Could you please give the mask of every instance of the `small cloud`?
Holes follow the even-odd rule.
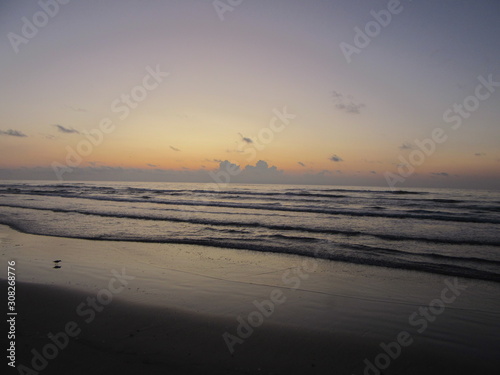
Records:
[[[475,153],[474,156],[481,157],[481,156],[485,156],[487,154],[483,153]]]
[[[264,175],[270,176],[273,175],[277,174],[281,174],[284,172],[280,170],[278,170],[276,166],[269,166],[269,165],[266,161],[260,160],[254,165],[256,166],[248,165],[245,167],[244,171],[246,175],[250,174],[263,176]]]
[[[253,142],[253,140],[251,138],[245,137],[240,133],[238,133],[243,141],[249,144],[252,144]]]
[[[307,167],[306,166],[304,163],[300,162],[298,162],[299,165],[303,167]]]
[[[350,95],[346,95],[341,93],[337,91],[332,91],[332,99],[333,97],[335,107],[339,110],[343,111],[347,113],[356,114],[360,114],[362,108],[366,107],[365,103],[361,103],[356,100]]]
[[[324,169],[320,171],[321,172],[316,173],[316,176],[324,177],[326,175],[332,175],[333,173],[333,172],[329,170]]]
[[[413,150],[414,148],[414,147],[411,143],[407,142],[403,143],[399,148],[399,149],[404,150]]]
[[[22,132],[17,130],[9,129],[10,130],[4,131],[0,130],[0,135],[5,135],[19,137],[27,137],[27,135]]]
[[[169,146],[173,151],[180,152],[181,150],[175,147],[171,146]]]
[[[332,155],[329,159],[330,161],[337,162],[342,162],[343,160],[342,158],[337,155]]]
[[[333,98],[337,98],[341,99],[343,98],[343,94],[340,93],[334,90],[333,92],[332,90],[332,96]]]
[[[80,107],[76,107],[67,105],[65,107],[76,112],[89,112],[85,109]]]
[[[148,163],[147,166],[155,168],[158,167],[157,165]]]
[[[80,132],[75,129],[71,128],[67,128],[61,125],[57,124],[53,125],[61,132],[63,133],[72,134],[80,134]]]
[[[236,171],[236,173],[240,173],[241,170],[239,166],[235,164],[228,161],[229,160],[219,161],[219,170]]]
[[[440,172],[438,173],[432,173],[432,175],[440,177],[449,177],[449,174],[445,172]]]
[[[336,104],[336,106],[337,109],[342,110],[348,113],[359,114],[360,114],[362,108],[366,106],[365,105],[361,103],[360,104],[352,103],[344,104],[346,103],[340,103]]]
[[[372,170],[372,171],[369,172],[372,174],[377,174],[377,172]]]

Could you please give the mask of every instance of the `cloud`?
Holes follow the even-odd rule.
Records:
[[[80,132],[75,129],[71,128],[67,128],[61,125],[57,124],[53,125],[58,129],[58,131],[63,133],[70,134],[80,134]]]
[[[261,173],[275,172],[278,170],[276,166],[269,167],[268,163],[266,162],[267,161],[259,160],[256,164],[255,166],[249,165],[246,166],[244,170],[247,171]]]
[[[372,171],[369,172],[372,174],[377,174],[377,172],[372,170]]]
[[[4,131],[0,130],[0,135],[5,135],[19,137],[27,137],[27,135],[22,132],[17,130],[9,129],[10,130]]]
[[[155,168],[159,166],[156,165],[154,164],[147,163],[147,166]]]
[[[353,172],[336,169],[318,171],[304,169],[302,173],[288,173],[264,162],[247,169],[242,165],[238,170],[238,174],[231,170],[219,169],[219,163],[214,169],[212,164],[206,169],[193,169],[189,170],[154,168],[144,165],[144,168],[134,168],[110,166],[95,162],[89,162],[89,167],[75,167],[63,175],[64,181],[101,181],[174,182],[207,183],[224,190],[231,183],[262,183],[302,185],[307,184],[321,185],[370,186],[377,186],[388,187],[382,173],[372,174],[365,173],[357,174]],[[471,179],[470,176],[458,176],[451,174],[446,178],[446,172],[437,173],[439,177],[427,172],[423,174],[413,174],[412,179],[418,183],[407,186],[424,187],[452,187],[477,188],[478,184],[483,187],[490,189],[500,189],[500,181],[497,176],[493,175],[485,177],[478,176]],[[51,166],[38,167],[0,168],[0,180],[58,180]],[[226,161],[225,166],[235,166],[235,164]]]
[[[347,104],[341,103],[337,104],[336,103],[336,108],[340,110],[343,110],[348,113],[358,114],[361,112],[361,108],[362,108],[366,105],[362,104],[350,103]]]
[[[474,156],[481,157],[479,156],[484,156],[487,154],[483,153],[475,153]]]
[[[236,175],[240,174],[241,172],[240,166],[239,166],[236,164],[232,163],[227,160],[225,160],[219,162],[219,169],[217,170],[224,171],[230,171],[231,175],[235,176]]]
[[[414,148],[414,147],[411,143],[407,142],[403,143],[399,148],[399,149],[404,150],[413,150]]]
[[[237,177],[236,181],[240,180],[242,182],[269,183],[279,183],[284,180],[284,171],[279,169],[275,166],[270,166],[266,161],[260,160],[254,165],[247,165],[242,171],[241,175]]]
[[[252,144],[253,142],[253,140],[247,137],[244,137],[241,133],[237,133],[241,136],[241,139],[245,142],[249,144]]]
[[[303,163],[299,161],[298,164],[303,167],[305,167],[307,166]]]
[[[449,177],[449,174],[445,172],[440,172],[438,173],[432,173],[432,175],[440,177]]]
[[[85,109],[80,107],[77,107],[66,105],[66,108],[70,109],[76,112],[89,112]]]
[[[337,91],[332,91],[332,99],[333,97],[335,107],[339,110],[343,111],[347,113],[356,114],[360,114],[362,108],[366,107],[365,103],[361,103],[356,100],[350,95],[345,95]]]
[[[181,150],[177,148],[170,145],[169,147],[174,151],[178,152],[182,151]]]
[[[316,176],[324,177],[326,175],[332,175],[333,173],[333,172],[329,170],[324,169],[320,171],[321,172],[316,173]]]
[[[332,155],[329,159],[330,161],[337,162],[343,162],[343,159],[337,155],[335,154],[336,155]]]
[[[276,166],[270,166],[266,161],[260,160],[253,165],[240,166],[227,160],[225,160],[220,162],[217,170],[210,172],[213,181],[225,183],[281,183],[287,180],[283,170],[279,170]]]

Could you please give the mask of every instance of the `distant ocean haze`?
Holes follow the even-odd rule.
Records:
[[[27,233],[75,238],[147,242],[199,244],[208,246],[292,254],[362,264],[407,269],[496,281],[500,281],[500,193],[496,191],[435,189],[409,189],[393,191],[387,188],[281,185],[227,185],[223,188],[208,189],[207,184],[183,183],[99,183],[5,182],[0,185],[0,222]]]

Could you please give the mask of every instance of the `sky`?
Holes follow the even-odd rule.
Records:
[[[500,43],[499,2],[495,0],[462,1],[288,0],[139,0],[101,1],[51,0],[31,1],[5,0],[0,4],[0,179],[160,181],[236,183],[276,183],[387,186],[395,189],[407,186],[500,189]]]

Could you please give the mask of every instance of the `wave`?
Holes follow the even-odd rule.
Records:
[[[500,246],[500,241],[494,240],[480,240],[448,238],[443,238],[421,237],[392,234],[373,233],[360,231],[323,228],[275,224],[270,224],[259,222],[248,222],[225,220],[219,220],[196,218],[191,218],[171,217],[163,215],[156,216],[119,213],[103,212],[57,208],[39,208],[27,206],[7,204],[0,204],[0,206],[14,208],[18,208],[31,210],[48,211],[56,213],[78,214],[92,216],[122,219],[143,220],[173,222],[203,225],[246,228],[262,228],[280,231],[293,231],[305,233],[310,233],[351,236],[367,236],[390,241],[411,241],[440,244],[466,245],[483,246]]]
[[[315,205],[337,203],[341,205],[348,205],[353,202],[375,198],[380,201],[388,201],[388,207],[399,206],[404,208],[428,206],[458,210],[462,214],[466,210],[478,213],[495,213],[500,212],[500,202],[490,202],[486,205],[470,200],[449,199],[443,198],[407,198],[398,196],[413,195],[424,195],[430,193],[426,192],[378,190],[338,189],[315,189],[307,190],[286,189],[282,191],[269,191],[225,190],[190,189],[159,189],[128,187],[118,187],[83,185],[74,186],[70,184],[66,185],[0,185],[0,193],[48,196],[67,198],[102,199],[108,199],[125,202],[137,202],[137,198],[146,199],[151,202],[161,204],[169,204],[165,199],[160,198],[179,197],[194,200],[206,200],[210,198],[241,201],[258,199],[264,201],[285,201],[290,203],[317,204]],[[451,218],[452,221],[469,222],[480,222],[500,223],[500,219],[487,220],[470,218],[470,216],[466,219]],[[433,220],[450,220],[450,213],[435,212],[442,215],[435,217],[425,217]],[[357,193],[362,192],[377,195],[374,197],[348,195],[353,192]],[[170,204],[190,204],[188,201],[179,200]],[[405,218],[400,213],[391,216],[398,218]],[[327,194],[323,192],[343,192],[343,194]],[[228,204],[235,204],[231,202],[219,202],[219,205]],[[120,198],[108,198],[112,195],[124,197]],[[322,213],[326,209],[322,211],[310,211],[308,212]],[[411,218],[421,219],[423,217],[416,217],[412,214]],[[341,212],[329,212],[333,214],[344,214]],[[372,212],[363,216],[374,216]],[[254,205],[246,208],[259,208]],[[105,195],[99,198],[98,194]],[[352,215],[361,215],[359,212]],[[371,205],[366,201],[367,207]],[[428,213],[424,210],[420,213]],[[379,194],[386,194],[384,197]]]
[[[462,200],[450,199],[444,199],[438,198],[440,199],[430,199],[427,201],[438,203],[442,203],[451,204],[460,203],[464,202]]]
[[[0,222],[29,233],[98,240],[106,240],[188,244],[292,254],[316,258],[477,278],[500,282],[500,237],[496,235],[500,221],[500,203],[497,193],[441,190],[405,189],[394,191],[382,188],[280,186],[248,185],[231,185],[221,190],[214,184],[172,184],[78,183],[19,183],[0,184],[1,207]],[[88,230],[82,231],[82,224]]]
[[[329,198],[340,198],[351,197],[350,193],[365,193],[376,194],[399,195],[424,195],[429,193],[423,192],[416,192],[399,190],[395,191],[387,190],[367,190],[345,189],[320,189],[302,190],[298,191],[295,189],[291,190],[289,189],[282,191],[266,191],[232,190],[185,189],[156,189],[128,187],[124,188],[120,188],[101,186],[82,186],[77,186],[78,189],[88,191],[92,190],[96,192],[107,191],[134,193],[140,194],[147,193],[161,195],[219,195],[223,194],[231,196],[237,195],[244,196],[286,196]],[[45,190],[45,192],[50,192],[56,194],[60,192],[60,189],[67,189],[73,187],[69,185],[28,185],[31,189],[21,189],[18,187],[4,186],[3,190],[10,193],[22,193],[27,194],[44,192],[44,189],[51,188],[54,190]],[[323,192],[327,192],[344,193],[342,194],[326,194]],[[0,192],[2,192],[2,185],[0,185]]]
[[[254,204],[234,203],[230,202],[196,201],[176,200],[169,201],[147,198],[135,198],[101,197],[83,196],[71,194],[72,195],[57,195],[63,198],[73,198],[102,201],[107,201],[129,203],[145,203],[144,199],[147,199],[147,203],[152,203],[164,205],[187,206],[196,206],[215,207],[273,211],[304,213],[315,213],[329,215],[345,216],[364,217],[375,217],[401,219],[427,220],[453,222],[472,223],[479,223],[500,224],[500,219],[485,217],[474,217],[470,215],[464,215],[448,213],[436,211],[429,214],[405,212],[375,211],[371,212],[348,209],[335,209],[315,207],[293,206],[274,205],[254,203]]]
[[[474,263],[487,265],[491,265],[500,266],[500,261],[496,260],[479,258],[475,257],[460,257],[434,253],[410,252],[403,251],[401,250],[384,248],[380,247],[363,245],[343,244],[344,247],[354,250],[358,250],[374,252],[378,254],[391,254],[409,256],[425,257],[444,260],[449,261],[454,261]]]
[[[403,190],[382,190],[360,189],[353,189],[333,188],[329,188],[327,189],[314,189],[315,191],[334,192],[346,192],[365,193],[382,194],[405,195],[426,195],[430,192],[422,192]]]

